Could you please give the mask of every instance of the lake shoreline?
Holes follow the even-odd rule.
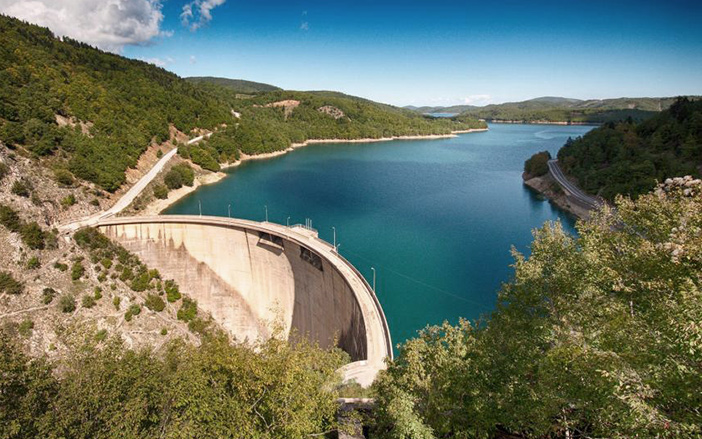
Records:
[[[524,186],[539,194],[558,207],[558,208],[579,219],[586,220],[590,218],[590,209],[573,202],[569,198],[563,191],[553,177],[548,173],[540,177],[534,177],[524,172],[522,176]]]
[[[313,144],[344,143],[372,143],[399,140],[428,140],[454,138],[461,134],[489,131],[487,127],[478,129],[458,130],[448,134],[432,135],[396,136],[391,137],[352,139],[310,139],[304,142],[291,144],[288,148],[272,152],[253,155],[241,154],[240,159],[234,162],[221,164],[219,172],[208,173],[196,176],[193,186],[184,186],[176,190],[171,191],[166,199],[154,199],[136,214],[140,216],[158,215],[186,196],[195,191],[202,186],[216,183],[228,176],[223,170],[240,166],[243,162],[253,160],[265,160],[281,156],[302,147]]]

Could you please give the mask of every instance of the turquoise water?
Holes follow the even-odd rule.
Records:
[[[532,230],[546,221],[560,219],[568,230],[573,231],[573,219],[524,188],[521,178],[523,162],[535,152],[547,149],[554,155],[567,138],[585,134],[591,127],[574,126],[495,125],[488,132],[464,134],[450,139],[402,141],[360,144],[311,145],[275,159],[245,162],[219,183],[201,188],[166,211],[171,214],[197,214],[200,201],[203,214],[226,216],[230,203],[232,216],[264,221],[264,205],[268,206],[269,221],[285,224],[289,215],[291,225],[311,218],[322,239],[332,242],[332,227],[336,228],[340,251],[372,282],[371,265],[377,270],[377,294],[386,314],[395,344],[415,335],[418,329],[447,320],[455,324],[459,317],[474,319],[494,308],[497,290],[512,275],[510,246],[523,252],[528,250]]]

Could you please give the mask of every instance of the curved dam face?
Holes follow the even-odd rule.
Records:
[[[384,358],[392,356],[391,340],[384,315],[372,289],[352,265],[337,254],[329,244],[319,239],[313,232],[300,228],[289,228],[275,224],[214,217],[180,216],[114,218],[100,221],[97,226],[103,233],[140,257],[144,263],[159,270],[164,278],[176,280],[184,293],[197,300],[199,308],[211,314],[213,319],[240,341],[269,338],[275,326],[282,327],[286,335],[294,330],[326,347],[336,345],[350,355],[352,363],[341,369],[346,380],[353,379],[363,385],[370,385],[378,370],[384,367]]]

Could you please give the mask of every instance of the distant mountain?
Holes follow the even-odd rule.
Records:
[[[422,113],[457,112],[473,117],[495,122],[561,122],[584,123],[602,123],[630,118],[637,120],[646,119],[670,107],[675,101],[675,97],[651,98],[634,98],[598,99],[584,100],[562,97],[546,96],[519,102],[512,102],[488,105],[483,107],[467,106],[435,107],[413,107],[415,111]]]
[[[206,83],[214,84],[232,89],[234,91],[240,93],[254,93],[267,92],[281,90],[280,88],[269,84],[262,83],[238,79],[233,79],[217,77],[211,77],[207,76],[205,77],[186,77],[186,81],[199,84]]]

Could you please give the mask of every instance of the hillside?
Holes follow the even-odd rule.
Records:
[[[581,138],[568,141],[558,153],[559,161],[564,172],[576,179],[580,186],[588,192],[600,195],[611,201],[618,193],[635,197],[651,190],[656,184],[668,178],[685,175],[702,176],[702,102],[681,98],[667,109],[654,117],[642,122],[626,121],[607,124],[589,132]]]
[[[453,112],[460,112],[464,115],[489,121],[500,122],[562,122],[585,123],[601,123],[628,119],[643,120],[654,115],[658,112],[668,108],[674,102],[676,98],[626,98],[581,100],[569,98],[547,96],[523,101],[489,105],[482,107],[461,106],[443,107],[413,107],[413,111],[422,113]]]
[[[170,138],[169,126],[187,134],[196,128],[211,129],[232,119],[229,109],[211,95],[171,73],[150,64],[104,52],[67,38],[59,40],[47,29],[4,16],[0,17],[0,138],[9,148],[22,147],[35,157],[43,159],[52,167],[67,169],[79,178],[96,183],[105,190],[114,191],[124,182],[126,169],[135,165],[140,156],[152,142],[160,143]]]
[[[207,141],[198,146],[190,147],[181,146],[180,153],[206,169],[219,170],[218,163],[236,161],[242,154],[253,155],[284,150],[294,143],[301,143],[310,139],[374,139],[398,136],[431,135],[446,135],[453,131],[487,127],[484,123],[471,118],[434,119],[403,109],[336,92],[322,91],[301,92],[297,91],[282,91],[266,92],[244,97],[225,87],[213,86],[212,93],[229,106],[239,115],[238,123],[219,130]]]
[[[225,78],[204,76],[206,77],[189,77],[185,78],[186,81],[197,84],[212,84],[228,88],[238,93],[247,94],[280,90],[280,88],[272,85],[239,79],[233,79]]]

